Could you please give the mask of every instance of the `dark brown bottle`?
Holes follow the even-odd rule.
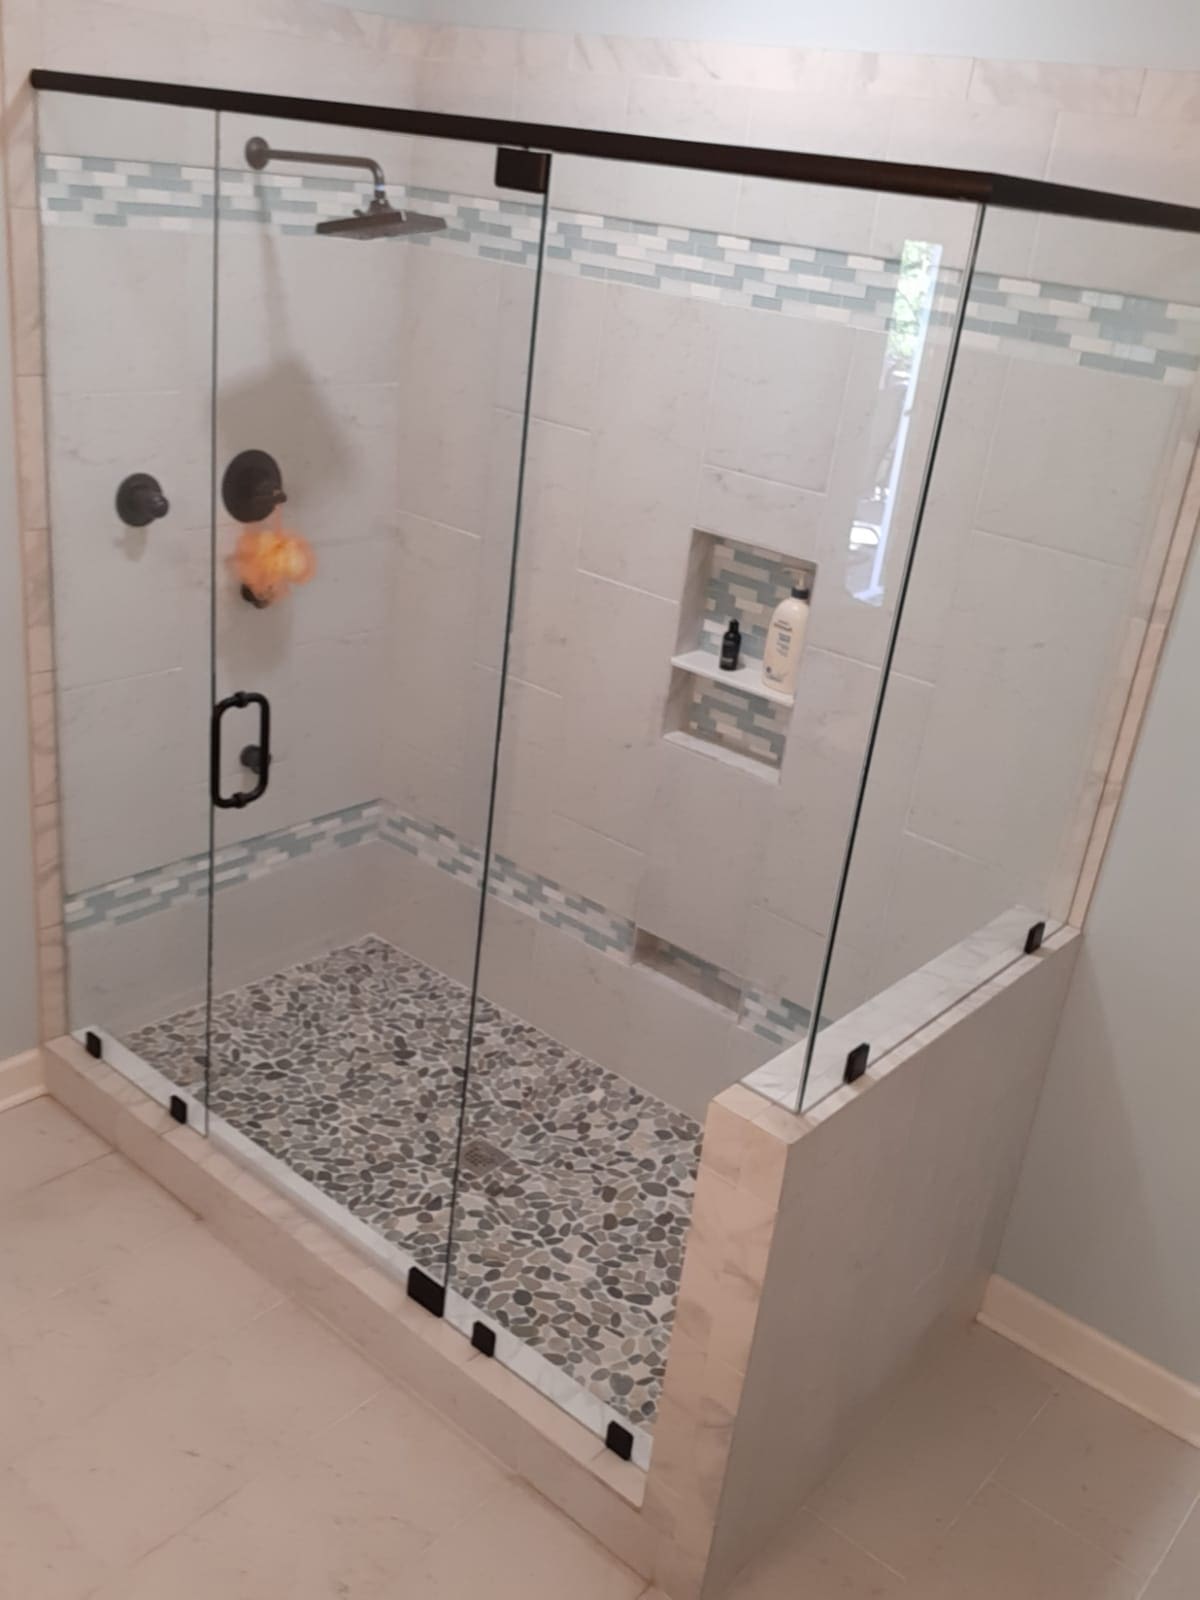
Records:
[[[719,665],[721,670],[736,671],[739,667],[742,642],[739,624],[736,619],[731,619],[721,642]]]

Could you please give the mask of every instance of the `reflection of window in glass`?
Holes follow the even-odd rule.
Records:
[[[858,502],[850,534],[850,559],[847,566],[846,586],[856,599],[879,606],[884,596],[883,571],[933,303],[942,247],[922,241],[906,241],[901,255],[877,403],[873,415],[868,459],[870,474],[868,487]]]

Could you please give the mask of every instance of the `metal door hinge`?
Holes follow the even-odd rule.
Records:
[[[499,147],[496,154],[495,183],[497,187],[538,194],[546,194],[548,190],[551,158],[548,152],[508,147]]]
[[[407,1295],[433,1315],[440,1318],[444,1315],[446,1288],[417,1267],[411,1267],[407,1279]]]

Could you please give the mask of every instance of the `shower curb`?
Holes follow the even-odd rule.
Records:
[[[409,1389],[546,1498],[640,1575],[651,1578],[662,1534],[642,1507],[647,1474],[608,1451],[598,1437],[496,1362],[479,1352],[456,1330],[418,1308],[403,1287],[325,1226],[166,1110],[71,1037],[62,1037],[41,1048],[44,1090],[197,1215],[228,1246],[282,1290],[322,1319],[392,1380]]]

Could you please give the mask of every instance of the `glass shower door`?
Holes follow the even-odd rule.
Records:
[[[970,205],[586,158],[554,157],[483,939],[455,1208],[449,1315],[467,1331],[484,1322],[498,1358],[640,1466],[649,1460],[691,1217],[702,1125],[711,1099],[754,1069],[787,1072],[829,1017],[816,1003],[836,884],[909,553],[977,215]],[[774,610],[798,588],[811,595],[810,620],[794,683],[781,689],[764,678],[764,646]],[[736,669],[722,670],[721,643],[731,620],[742,634]]]
[[[216,602],[213,738],[214,879],[209,1100],[211,1129],[396,1270],[437,1310],[445,1267],[475,969],[532,332],[542,248],[543,200],[496,186],[496,148],[225,114],[220,118],[214,431]]]
[[[198,110],[41,92],[38,103],[40,244],[43,271],[48,515],[34,524],[52,531],[25,536],[40,586],[35,693],[41,704],[35,798],[44,827],[60,833],[68,1028],[86,1047],[195,1125],[204,1125],[211,826],[206,777],[210,679],[211,541],[209,427],[212,398],[214,115]],[[55,789],[55,719],[59,784]]]

